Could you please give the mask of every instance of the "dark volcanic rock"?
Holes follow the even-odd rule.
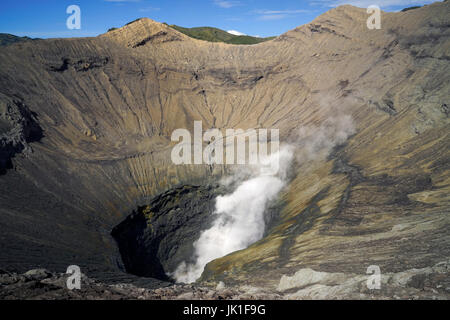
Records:
[[[182,261],[191,261],[193,254],[193,244],[199,237],[201,231],[207,229],[212,221],[215,202],[215,198],[218,194],[217,186],[192,186],[186,185],[168,191],[156,197],[146,206],[140,207],[112,230],[112,235],[117,242],[126,271],[139,276],[152,277],[164,280],[169,280],[168,273],[173,272]]]
[[[4,174],[6,170],[12,167],[11,158],[17,153],[27,153],[32,152],[32,148],[28,144],[32,142],[38,141],[42,138],[43,134],[42,130],[37,121],[37,115],[31,111],[29,109],[24,103],[19,100],[11,100],[0,94],[0,174]]]
[[[51,272],[45,269],[31,270],[23,274],[0,272],[0,299],[41,299],[45,300],[82,299],[114,300],[121,299],[157,300],[190,299],[228,299],[242,300],[257,299],[271,300],[284,299],[421,299],[438,299],[447,300],[450,296],[449,269],[450,261],[444,261],[428,268],[404,270],[398,273],[382,274],[380,289],[371,290],[367,288],[367,276],[352,274],[318,272],[311,269],[302,269],[291,276],[283,276],[276,288],[264,288],[246,285],[231,286],[227,283],[208,282],[201,285],[185,285],[173,284],[151,288],[137,284],[124,283],[110,284],[90,278],[81,274],[80,289],[68,290],[67,285],[68,274]]]

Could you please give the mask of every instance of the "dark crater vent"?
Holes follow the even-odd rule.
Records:
[[[167,274],[174,271],[179,264],[184,261],[191,261],[194,252],[193,243],[199,238],[201,231],[211,226],[215,204],[215,198],[219,193],[219,187],[210,185],[206,186],[198,186],[186,185],[165,192],[152,199],[148,205],[140,207],[112,230],[111,234],[117,242],[124,267],[126,272],[143,277],[151,277],[163,280],[171,280]]]

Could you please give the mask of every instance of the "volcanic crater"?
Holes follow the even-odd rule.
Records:
[[[191,38],[165,25],[145,18],[93,38],[33,40],[0,47],[0,269],[21,273],[39,267],[63,273],[69,265],[79,265],[84,274],[105,283],[130,283],[147,288],[167,287],[174,280],[169,276],[182,261],[189,261],[200,232],[211,226],[216,196],[226,193],[219,181],[231,173],[226,165],[173,165],[169,154],[174,145],[170,137],[175,128],[191,128],[195,120],[202,121],[205,128],[279,128],[281,141],[288,141],[291,134],[304,126],[320,127],[327,120],[344,114],[352,117],[356,132],[324,158],[302,160],[294,167],[291,180],[268,211],[264,237],[247,248],[209,262],[197,284],[249,285],[289,295],[298,290],[300,298],[310,284],[295,276],[298,270],[332,275],[317,282],[326,287],[341,285],[343,274],[355,279],[371,265],[378,265],[384,273],[394,275],[411,270],[422,270],[439,284],[439,294],[449,297],[448,272],[437,266],[450,258],[449,99],[450,95],[449,24],[450,4],[447,0],[405,12],[383,13],[382,30],[370,30],[366,27],[367,11],[351,6],[338,6],[312,21],[269,41],[253,45],[212,43]],[[415,295],[426,286],[427,281],[398,283],[394,276],[389,284],[411,289]],[[348,283],[349,291],[328,291],[323,297],[344,297],[367,292]],[[308,294],[322,293],[316,286]],[[391,298],[392,291],[380,291]]]

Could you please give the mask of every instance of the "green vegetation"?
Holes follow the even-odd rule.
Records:
[[[113,31],[117,29],[116,27],[113,27],[109,29],[108,30],[107,32]]]
[[[401,12],[405,12],[411,10],[419,8],[421,8],[421,6],[411,6],[413,7],[408,7],[401,10]]]
[[[239,36],[231,34],[223,30],[217,28],[209,27],[202,27],[186,28],[175,25],[169,25],[174,29],[188,36],[196,39],[203,40],[211,42],[222,42],[232,44],[243,44],[248,45],[255,44],[263,42],[274,39],[275,37],[260,38],[256,37],[248,36]]]

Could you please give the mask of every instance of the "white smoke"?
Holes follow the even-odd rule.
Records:
[[[328,119],[319,126],[311,125],[302,126],[296,131],[291,139],[292,139],[296,147],[296,158],[299,163],[303,163],[312,160],[321,160],[325,159],[335,146],[343,144],[347,139],[347,138],[355,133],[355,129],[352,117],[348,115],[343,115],[337,117]]]
[[[232,193],[217,197],[214,215],[216,216],[211,228],[202,232],[199,239],[194,243],[195,255],[195,263],[189,264],[181,263],[172,275],[178,282],[191,283],[199,278],[206,264],[211,261],[235,251],[243,249],[262,238],[265,229],[264,212],[269,202],[274,199],[285,185],[285,172],[293,158],[293,153],[290,146],[282,146],[279,151],[261,162],[259,173],[251,175],[249,179],[239,183]],[[279,161],[280,166],[277,173],[266,169],[274,166],[273,161]]]
[[[244,176],[246,180],[236,183],[235,190],[229,194],[216,197],[215,218],[212,227],[202,232],[199,238],[194,244],[194,263],[181,263],[171,275],[177,282],[192,283],[200,277],[207,263],[213,260],[224,256],[238,250],[244,249],[262,238],[265,230],[265,224],[264,213],[269,203],[276,198],[279,193],[287,183],[287,173],[295,158],[297,162],[302,162],[315,159],[330,152],[333,147],[344,142],[355,130],[350,116],[344,116],[333,120],[325,121],[320,127],[312,126],[301,127],[295,135],[293,143],[281,145],[279,151],[262,160],[258,170],[253,167],[244,175],[240,172],[228,180],[235,182]],[[274,167],[278,167],[277,172],[269,169]]]

